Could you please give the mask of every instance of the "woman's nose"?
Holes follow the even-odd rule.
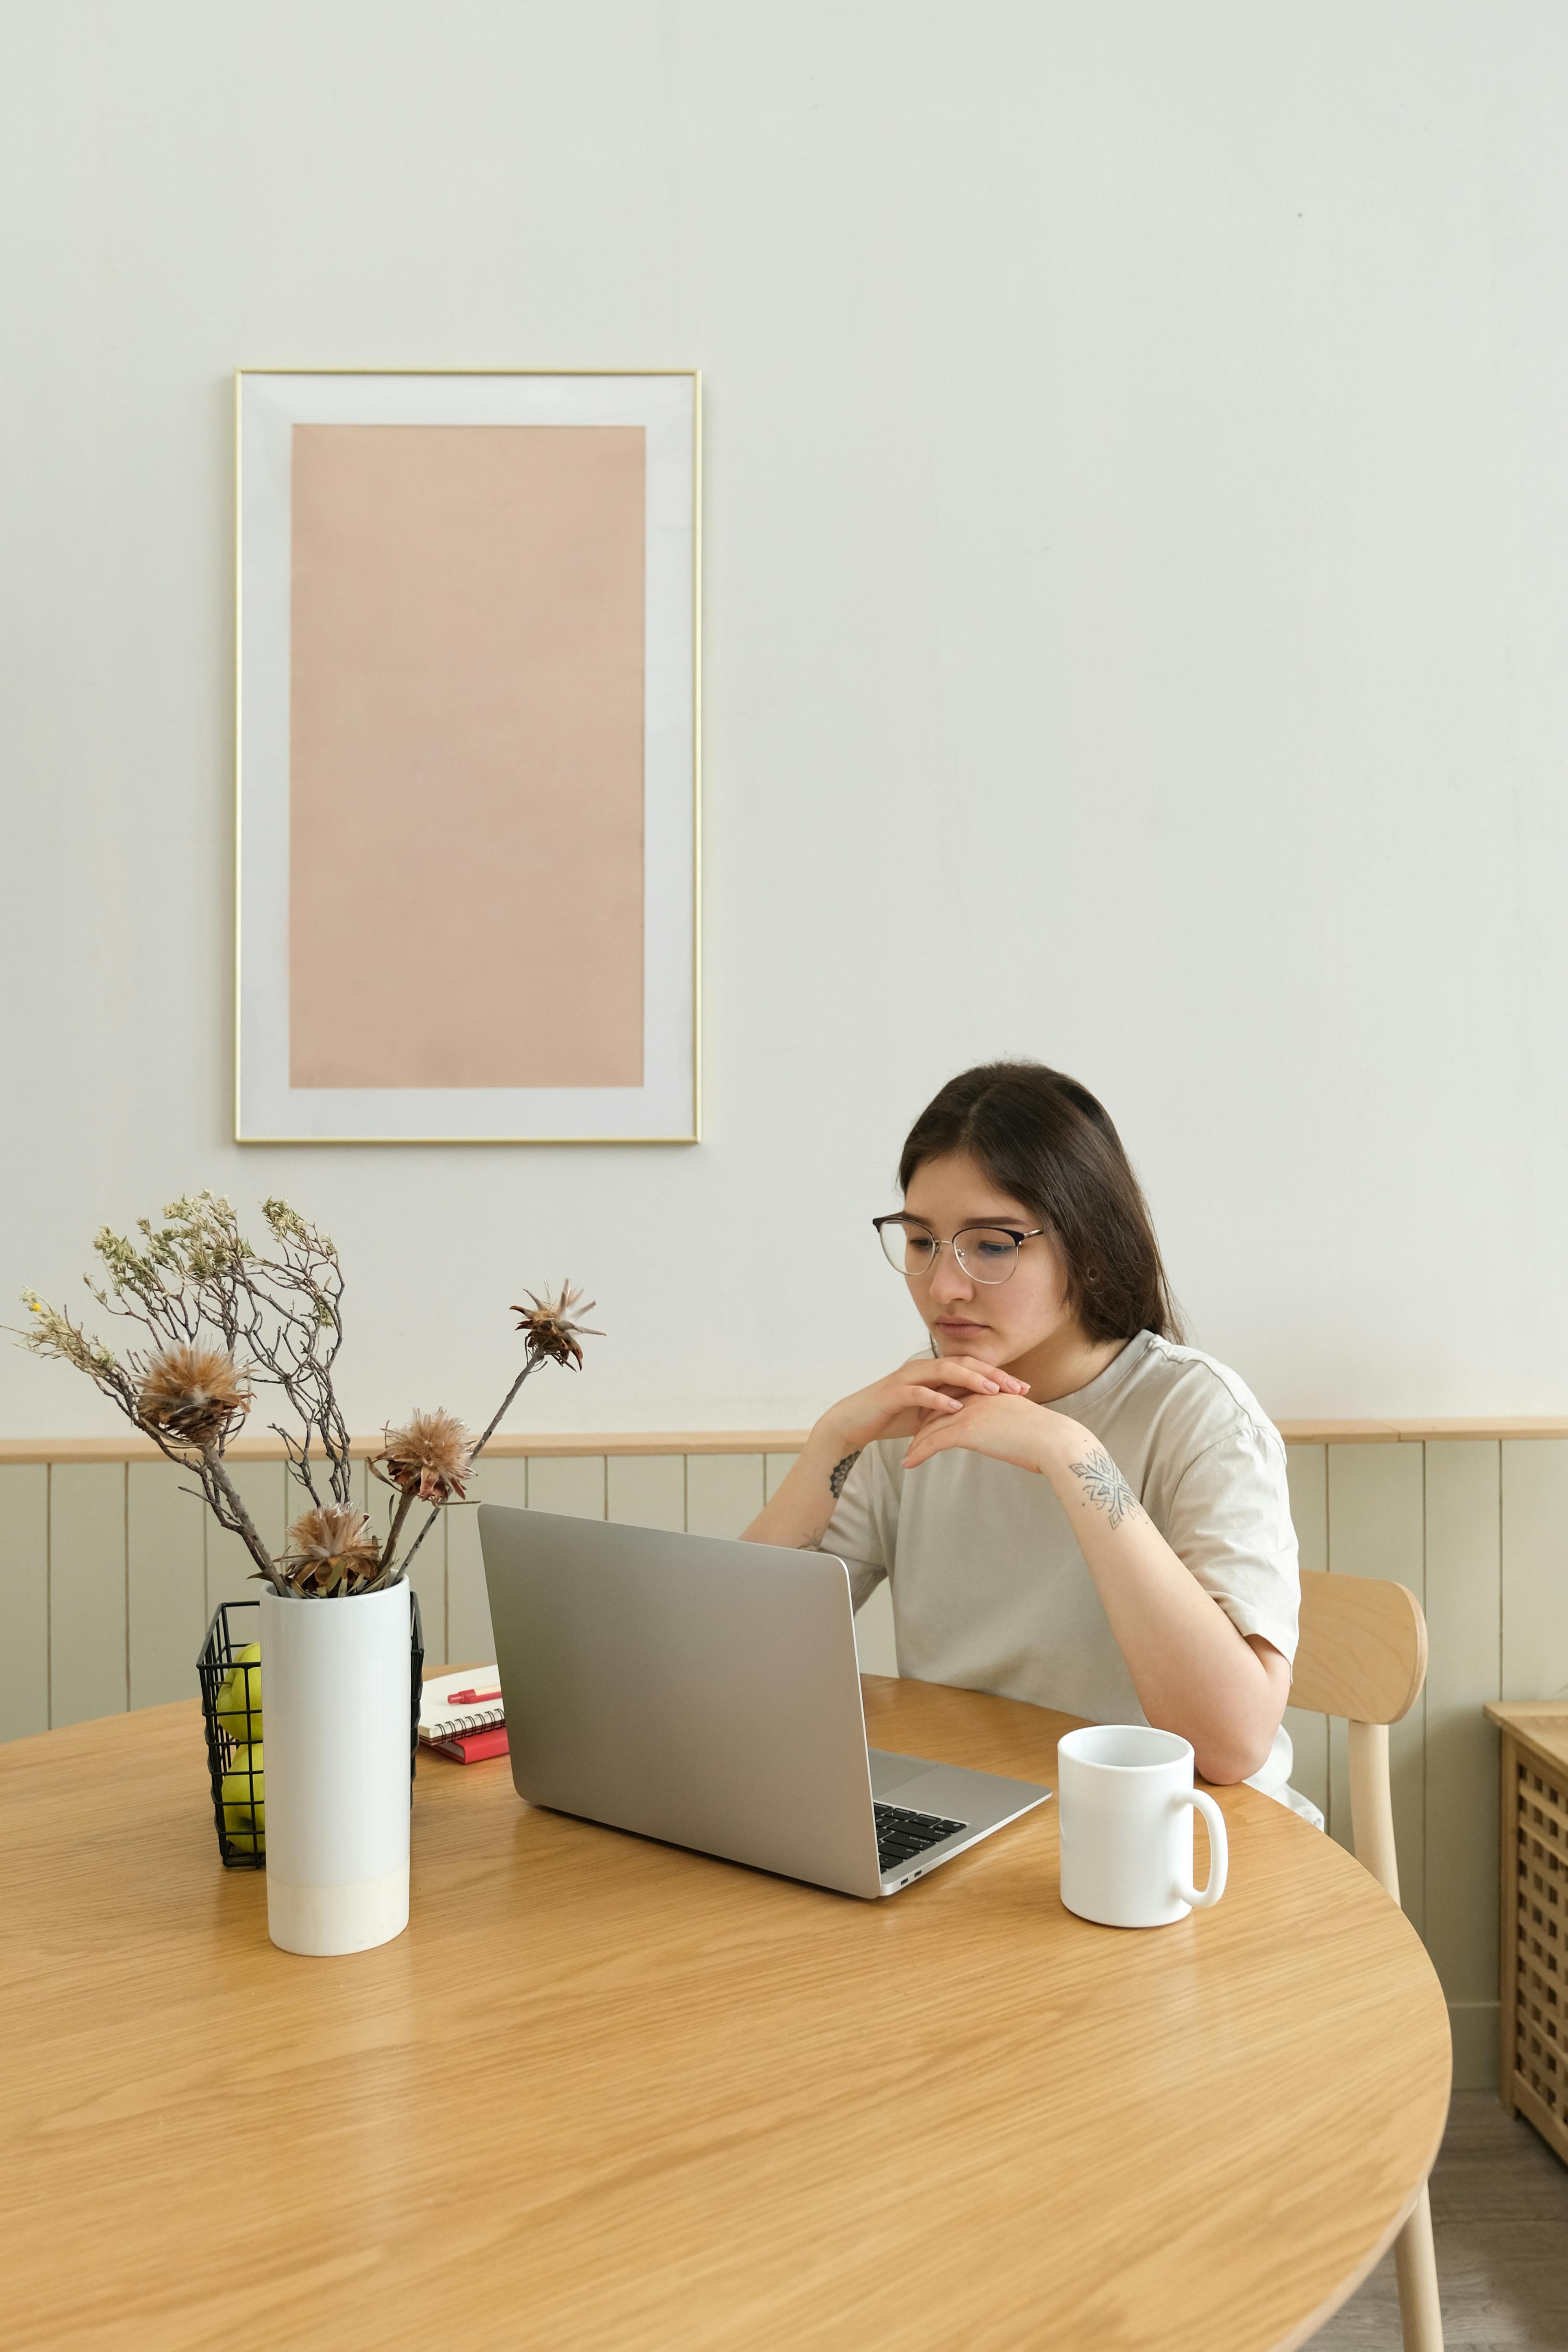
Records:
[[[934,1300],[944,1301],[969,1297],[973,1286],[951,1245],[941,1252],[931,1277],[931,1294]]]

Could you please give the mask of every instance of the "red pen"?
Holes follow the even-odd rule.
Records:
[[[463,1688],[447,1693],[447,1705],[475,1704],[489,1700],[501,1698],[502,1693],[499,1688],[491,1691],[481,1691],[472,1688]]]

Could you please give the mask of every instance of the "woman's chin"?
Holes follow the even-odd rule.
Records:
[[[931,1335],[940,1355],[947,1357],[968,1355],[986,1362],[1000,1365],[1005,1361],[1010,1349],[991,1327],[981,1325],[933,1326]]]

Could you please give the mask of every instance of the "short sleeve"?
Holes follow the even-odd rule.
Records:
[[[1179,1558],[1244,1634],[1265,1638],[1290,1662],[1297,1647],[1300,1599],[1298,1545],[1291,1520],[1283,1445],[1275,1432],[1248,1419],[1206,1448],[1190,1463],[1177,1483],[1162,1531]]]
[[[891,1573],[896,1554],[899,1494],[882,1457],[882,1446],[876,1443],[863,1450],[850,1469],[818,1549],[844,1560],[849,1571],[854,1606],[858,1612],[879,1584]]]

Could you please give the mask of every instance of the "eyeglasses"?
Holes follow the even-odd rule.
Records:
[[[871,1220],[886,1256],[893,1268],[910,1279],[921,1279],[931,1272],[942,1249],[951,1247],[957,1262],[972,1281],[989,1286],[1005,1282],[1015,1272],[1021,1243],[1046,1231],[1042,1227],[1022,1232],[1000,1226],[975,1224],[963,1226],[948,1241],[940,1240],[918,1221],[899,1213]]]

